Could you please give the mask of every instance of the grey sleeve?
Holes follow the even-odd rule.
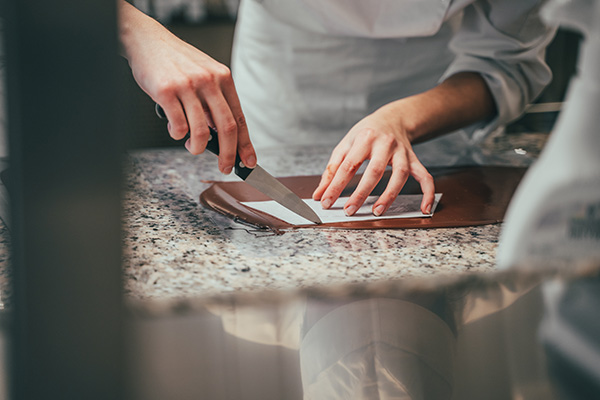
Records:
[[[456,58],[443,75],[440,82],[459,72],[479,72],[485,80],[494,98],[498,112],[496,118],[489,122],[486,130],[508,123],[521,115],[525,107],[534,100],[551,80],[552,74],[545,61],[545,49],[554,36],[556,29],[543,24],[539,16],[539,11],[543,2],[539,0],[483,0],[474,2],[465,8],[461,26],[450,43],[451,50],[456,54]]]

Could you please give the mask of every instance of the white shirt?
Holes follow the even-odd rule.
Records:
[[[257,148],[296,144],[320,144],[333,146],[361,119],[391,101],[428,90],[455,73],[469,70],[481,73],[489,87],[497,104],[498,114],[496,118],[415,147],[418,156],[425,165],[442,165],[477,162],[477,144],[493,129],[518,117],[526,105],[534,100],[551,78],[551,72],[544,62],[544,49],[555,31],[543,25],[538,18],[539,0],[331,0],[243,0],[239,10],[232,64],[236,85],[248,123],[253,142]]]

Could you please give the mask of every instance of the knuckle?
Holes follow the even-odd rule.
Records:
[[[227,135],[237,135],[237,124],[235,120],[233,119],[227,119],[223,124],[221,128],[223,133]]]
[[[171,136],[177,139],[181,138],[183,136],[188,132],[189,128],[187,124],[183,123],[172,123],[170,127],[169,132]]]
[[[414,168],[412,169],[414,177],[418,179],[420,181],[424,183],[433,184],[434,180],[433,176],[423,167],[419,167],[421,168]]]
[[[404,166],[397,167],[397,171],[399,174],[399,175],[403,177],[409,175],[410,173],[410,168],[409,170],[408,166],[402,165]]]
[[[240,151],[247,152],[251,152],[253,149],[253,147],[250,141],[244,140],[239,140],[238,143],[238,147]]]
[[[159,99],[163,99],[171,97],[176,93],[176,89],[173,83],[169,81],[163,81],[158,85],[156,89],[156,93]]]
[[[197,86],[204,86],[209,84],[213,82],[213,78],[212,78],[211,74],[205,71],[197,71],[187,83],[190,86],[195,88]]]
[[[350,160],[344,160],[340,166],[340,168],[344,173],[351,174],[355,173],[358,168],[359,168],[360,164],[358,164]]]
[[[200,83],[200,79],[198,75],[194,75],[183,79],[179,82],[179,89],[182,90],[195,90],[197,82],[198,83]]]
[[[212,79],[209,74],[203,71],[195,71],[184,76],[170,83],[170,84],[176,92],[194,91],[197,89],[210,83]]]
[[[209,131],[208,131],[207,127],[202,124],[200,124],[192,128],[191,133],[192,136],[203,141],[207,140],[209,135]]]
[[[372,174],[378,177],[382,176],[384,173],[386,168],[384,165],[380,164],[376,163],[378,164],[373,163],[375,164],[370,165],[370,169]]]
[[[433,178],[430,174],[427,174],[423,180],[428,186],[433,187],[434,187],[435,182]]]
[[[215,76],[221,81],[228,81],[232,79],[232,77],[231,70],[226,66],[222,64],[219,64],[215,71]]]
[[[338,195],[343,191],[344,187],[338,183],[334,183],[330,184],[326,191],[326,193],[323,197],[333,197]]]
[[[247,123],[246,122],[245,116],[242,114],[241,114],[237,116],[236,119],[237,126],[241,128],[246,127]]]
[[[193,81],[192,77],[185,77],[183,78],[175,79],[162,82],[158,87],[157,90],[158,95],[162,97],[171,97],[183,92],[193,87]]]
[[[176,92],[180,93],[189,89],[193,88],[195,77],[190,76],[186,76],[171,82],[169,84],[174,92]]]
[[[365,189],[357,189],[352,196],[351,202],[352,201],[360,203],[362,203],[369,196],[370,192],[369,190]]]
[[[174,128],[173,128],[170,133],[170,136],[175,140],[180,140],[184,138],[187,132],[184,130],[178,130]]]
[[[370,128],[366,128],[361,136],[365,142],[366,141],[368,143],[372,143],[376,138],[377,137],[377,133],[375,129]]]
[[[382,135],[380,139],[383,145],[391,149],[395,148],[397,143],[396,139],[393,135],[385,134],[387,135]]]
[[[382,200],[387,204],[391,204],[399,194],[399,190],[393,190],[391,191],[390,191],[381,196],[383,198]]]
[[[330,179],[334,176],[337,169],[333,164],[328,164],[323,174],[323,177],[329,179]]]

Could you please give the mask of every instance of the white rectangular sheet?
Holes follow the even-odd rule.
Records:
[[[352,216],[346,216],[344,212],[343,207],[349,197],[339,198],[330,209],[324,210],[321,206],[320,202],[309,199],[303,199],[317,214],[323,223],[331,223],[355,221],[400,218],[431,217],[433,214],[442,196],[442,193],[436,193],[432,210],[430,215],[424,214],[420,211],[420,204],[422,199],[422,195],[399,195],[394,202],[384,215],[378,217],[372,214],[372,207],[378,196],[369,196],[362,207]],[[272,200],[270,201],[242,202],[245,206],[264,212],[293,225],[306,225],[314,223],[290,211],[276,202]]]

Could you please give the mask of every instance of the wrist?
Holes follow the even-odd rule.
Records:
[[[384,113],[386,118],[401,132],[403,132],[410,142],[413,143],[421,134],[421,124],[419,124],[418,112],[414,108],[410,101],[410,98],[405,98],[386,104],[377,111]]]
[[[148,42],[148,36],[152,36],[160,33],[160,31],[165,30],[160,23],[143,13],[127,2],[121,1],[119,9],[119,37],[121,45],[121,54],[131,62],[131,58],[135,55],[136,50]]]

